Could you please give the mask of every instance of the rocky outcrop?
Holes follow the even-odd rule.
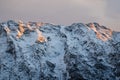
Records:
[[[21,34],[20,28],[20,24],[16,22],[11,20],[0,24],[0,76],[0,80],[119,80],[120,78],[120,32],[116,32],[103,26],[101,26],[97,23],[84,24],[80,23],[75,23],[69,26],[54,25],[47,23],[36,23],[38,22],[21,23],[25,26],[21,28],[24,29],[23,35],[18,38],[16,37],[18,33],[17,30],[19,30]],[[35,42],[40,38],[37,37],[42,37],[39,42]]]

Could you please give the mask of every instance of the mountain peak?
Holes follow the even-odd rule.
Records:
[[[90,24],[86,24],[96,33],[97,38],[102,39],[100,40],[106,41],[110,39],[111,39],[112,34],[112,30],[108,28],[104,27],[106,26],[101,26],[97,23],[88,23]]]
[[[42,36],[42,32],[38,31],[40,27],[45,25],[50,26],[50,25],[53,26],[52,24],[40,22],[31,22],[31,21],[27,23],[22,22],[24,21],[19,20],[18,23],[12,20],[7,21],[6,23],[2,23],[1,26],[3,26],[5,31],[6,31],[7,34],[10,34],[10,30],[11,32],[12,30],[17,32],[16,35],[17,38],[23,37],[21,36],[25,34],[22,34],[26,32],[27,31],[31,31],[29,32],[34,31],[36,31],[39,37],[37,40],[45,40],[43,41],[39,41],[42,42],[47,41],[44,39],[46,38]],[[74,26],[79,25],[83,27],[87,27],[89,30],[93,30],[95,33],[97,38],[103,41],[107,41],[107,40],[111,39],[112,35],[112,31],[113,32],[111,29],[104,27],[106,26],[101,26],[97,23],[89,23],[85,25],[86,24],[80,23],[74,23],[70,26]]]
[[[120,69],[119,71],[120,65],[120,32],[116,32],[103,26],[101,26],[97,23],[91,23],[87,24],[79,23],[73,23],[72,25],[68,26],[55,25],[47,23],[39,22],[31,22],[25,23],[22,21],[16,22],[12,20],[8,21],[0,24],[0,80],[97,80],[120,80]]]
[[[33,31],[36,32],[38,37],[37,36],[36,42],[42,42],[46,41],[45,37],[41,35],[43,34],[39,31],[39,27],[40,27],[44,24],[42,23],[36,22],[32,22],[24,23],[23,21],[19,20],[17,24],[16,22],[12,20],[8,20],[10,21],[7,21],[7,23],[3,23],[1,24],[2,28],[6,31],[7,35],[10,36],[14,34],[15,35],[17,36],[13,36],[19,39],[20,38],[24,35],[24,33]]]

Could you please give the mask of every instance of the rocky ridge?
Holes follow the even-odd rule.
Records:
[[[35,22],[23,23],[22,21],[16,22],[12,20],[8,21],[0,24],[0,76],[0,80],[119,80],[120,78],[120,32],[115,32],[110,29],[100,25],[97,23],[84,24],[82,23],[75,23],[69,26],[65,26],[49,24],[50,23],[41,23]]]

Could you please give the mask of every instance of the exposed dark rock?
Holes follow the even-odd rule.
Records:
[[[11,54],[14,58],[15,60],[16,58],[16,51],[15,46],[12,40],[9,39],[8,42],[8,46],[6,52]]]
[[[16,38],[16,28],[18,28],[18,23],[12,20],[0,24],[0,80],[120,80],[120,32],[118,32],[112,31],[104,26],[101,26],[97,23],[91,23],[94,24],[94,28],[92,29],[88,23],[87,25],[80,23],[75,23],[69,26],[51,25],[53,24],[46,23],[40,27],[39,28],[39,29],[45,37],[46,37],[47,41],[42,43],[36,43],[36,39],[38,36],[35,31],[31,31],[25,27],[25,31],[21,38]],[[5,26],[9,27],[11,30],[10,34],[8,36],[4,28]],[[97,32],[99,32],[99,35],[107,39],[105,41],[100,38],[97,38]],[[32,22],[31,21],[30,26],[36,26],[37,22]]]
[[[55,66],[56,65],[48,61],[46,61],[46,63],[52,72],[54,70]]]

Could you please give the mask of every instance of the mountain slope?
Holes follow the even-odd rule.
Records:
[[[0,24],[0,76],[0,80],[103,80],[119,80],[120,78],[120,32],[116,32],[103,26],[101,26],[97,23],[84,24],[80,23],[75,23],[69,26],[54,25],[47,23],[39,23],[35,22],[23,23],[24,22],[20,21],[17,23],[11,20]]]

